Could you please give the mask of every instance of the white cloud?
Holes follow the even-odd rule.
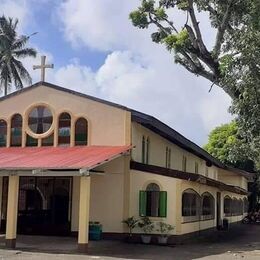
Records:
[[[226,110],[230,104],[230,98],[218,88],[208,94],[210,83],[187,72],[182,68],[174,64],[172,56],[162,46],[152,43],[149,30],[139,30],[133,27],[128,18],[130,11],[134,10],[141,2],[137,0],[130,1],[124,0],[105,0],[101,1],[81,0],[67,0],[60,5],[60,18],[62,22],[64,34],[67,40],[71,42],[73,46],[83,46],[103,51],[112,51],[101,68],[97,71],[95,78],[98,89],[97,95],[115,101],[156,116],[199,144],[206,142],[208,132],[214,127],[230,120],[231,117]],[[207,43],[212,46],[214,37],[206,16],[200,15],[201,25]],[[179,14],[173,13],[178,27],[184,19]]]
[[[215,87],[212,92],[208,93],[210,83],[189,73],[179,66],[175,65],[172,57],[163,47],[151,42],[149,30],[139,30],[133,27],[128,18],[129,12],[137,7],[140,2],[139,0],[105,0],[101,1],[81,0],[68,0],[60,3],[58,10],[64,36],[74,47],[89,48],[101,51],[109,51],[104,63],[96,72],[89,67],[81,64],[77,58],[66,65],[47,72],[47,81],[72,89],[113,101],[155,116],[179,131],[192,140],[200,144],[205,143],[209,132],[213,127],[230,120],[230,115],[226,112],[231,100],[223,92]],[[6,10],[11,10],[9,3],[22,7],[16,16],[20,15],[22,24],[27,24],[28,1],[17,0],[19,1],[4,1]],[[34,82],[39,80],[40,71],[32,71],[32,65],[40,62],[39,58],[25,60],[25,66],[29,69]],[[201,16],[207,42],[212,44],[214,36],[205,24],[206,18]],[[49,51],[47,55],[48,62],[53,62],[53,57]],[[180,17],[175,15],[175,19],[180,21]],[[38,52],[47,54],[45,50]],[[0,8],[4,5],[0,3]]]
[[[18,18],[19,21],[19,25],[18,30],[21,31],[25,28],[29,21],[31,17],[29,10],[27,1],[25,0],[1,0],[0,5],[0,15],[4,15],[8,17]]]

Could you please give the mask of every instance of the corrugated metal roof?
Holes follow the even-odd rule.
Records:
[[[131,149],[131,146],[79,146],[77,147],[27,147],[23,148],[19,147],[0,148],[0,170],[11,170],[52,169],[79,169],[84,168],[91,169],[97,166],[102,163],[113,159],[117,157],[121,154],[125,153]]]

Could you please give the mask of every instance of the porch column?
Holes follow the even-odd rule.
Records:
[[[15,248],[16,244],[17,221],[18,207],[18,203],[19,183],[19,176],[14,175],[16,176],[9,176],[8,194],[7,211],[6,235],[6,247],[11,248]]]
[[[90,176],[81,176],[80,179],[80,188],[79,209],[79,221],[78,242],[78,249],[81,251],[87,251],[89,236],[88,238],[89,228],[89,218],[90,198]]]

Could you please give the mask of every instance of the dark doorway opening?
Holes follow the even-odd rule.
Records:
[[[61,236],[70,234],[71,204],[71,197],[72,177],[20,177],[19,186],[18,218],[17,221],[17,234],[40,235],[56,235]],[[2,206],[7,207],[7,195],[4,199]],[[8,178],[4,183],[8,185]],[[1,218],[6,220],[6,215]]]

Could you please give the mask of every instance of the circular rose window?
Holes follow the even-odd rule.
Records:
[[[43,106],[38,106],[34,108],[33,108],[29,115],[28,120],[28,124],[30,129],[36,134],[42,134],[46,132],[50,129],[51,126],[53,121],[53,117],[51,112],[47,107]]]

